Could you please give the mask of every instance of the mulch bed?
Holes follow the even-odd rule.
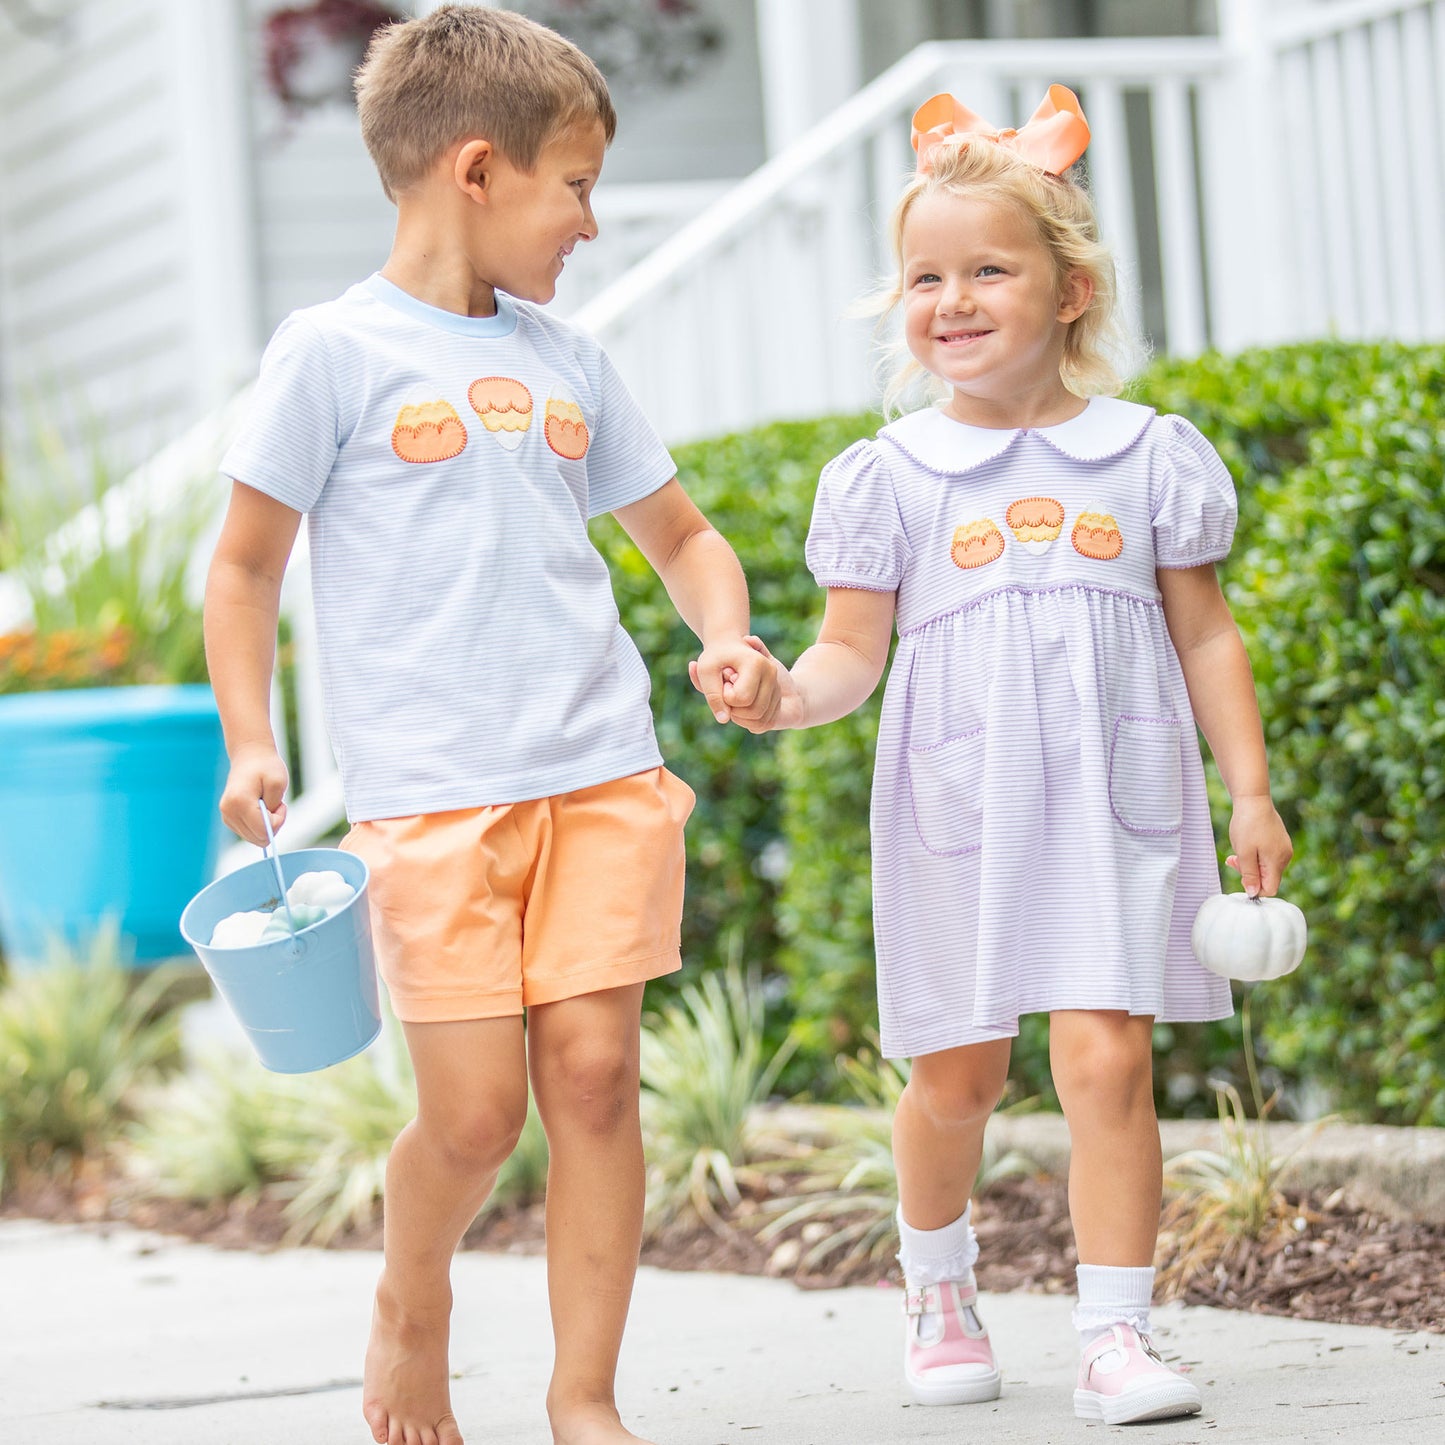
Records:
[[[1445,1227],[1397,1220],[1352,1208],[1338,1195],[1289,1195],[1289,1210],[1275,1231],[1258,1244],[1235,1248],[1184,1284],[1177,1296],[1191,1303],[1322,1321],[1445,1333]],[[280,1202],[270,1198],[205,1207],[135,1196],[103,1169],[88,1169],[68,1181],[33,1179],[17,1183],[0,1203],[0,1218],[25,1217],[94,1223],[119,1222],[225,1248],[268,1249],[280,1247],[287,1230]],[[982,1250],[977,1276],[984,1292],[1023,1290],[1061,1294],[1073,1293],[1075,1257],[1063,1182],[1041,1177],[1001,1179],[980,1198],[974,1213]],[[888,1258],[803,1270],[797,1261],[816,1240],[818,1226],[804,1225],[763,1245],[741,1222],[756,1224],[766,1199],[787,1192],[794,1181],[774,1176],[747,1195],[731,1226],[674,1225],[644,1245],[643,1263],[663,1268],[785,1276],[807,1289],[899,1281],[896,1265]],[[480,1217],[462,1247],[497,1252],[540,1254],[544,1245],[541,1207],[503,1208]],[[340,1238],[334,1248],[380,1248],[380,1223]]]

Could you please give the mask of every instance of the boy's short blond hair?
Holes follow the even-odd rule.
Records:
[[[514,12],[467,4],[447,4],[424,17],[384,27],[375,33],[355,82],[362,135],[390,200],[420,179],[438,157],[459,140],[476,136],[491,141],[508,161],[531,173],[543,148],[570,125],[595,120],[601,124],[609,144],[616,131],[616,117],[605,80],[593,62],[566,38]]]

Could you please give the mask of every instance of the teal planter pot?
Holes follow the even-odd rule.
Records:
[[[217,705],[208,685],[114,687],[0,696],[0,948],[11,968],[32,968],[43,961],[52,936],[82,942],[108,919],[115,919],[138,964],[186,953],[177,922],[186,904],[212,876],[223,834],[217,806],[227,769]]]

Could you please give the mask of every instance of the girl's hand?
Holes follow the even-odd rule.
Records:
[[[1230,841],[1234,851],[1225,861],[1240,872],[1246,893],[1250,896],[1276,896],[1282,875],[1294,853],[1292,843],[1281,819],[1268,795],[1236,797],[1229,829]]]
[[[283,798],[289,782],[287,767],[271,744],[255,744],[238,748],[231,762],[230,771],[220,804],[220,810],[226,826],[244,840],[263,847],[268,843],[257,800],[264,799],[271,820],[273,832],[279,832],[288,814]]]

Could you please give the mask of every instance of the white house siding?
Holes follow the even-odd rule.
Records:
[[[34,428],[60,428],[80,460],[91,446],[119,467],[147,456],[234,388],[254,358],[244,280],[236,274],[238,212],[213,111],[226,103],[225,56],[204,53],[224,37],[224,4],[195,6],[187,0],[82,0],[49,30],[22,34],[11,17],[0,16],[0,404],[8,450],[23,455]],[[200,116],[202,89],[213,114]]]
[[[704,58],[696,75],[681,85],[643,90],[612,86],[620,125],[605,166],[604,185],[646,182],[682,182],[743,178],[766,159],[763,112],[754,0],[707,0],[706,10],[724,36],[719,50]]]
[[[0,51],[0,344],[5,408],[11,420],[82,418],[108,445],[131,457],[166,440],[187,412],[185,237],[179,219],[175,181],[178,161],[168,57],[155,38],[163,23],[163,0],[80,6],[68,27],[48,36],[19,35],[7,28]]]
[[[339,103],[288,115],[265,84],[261,26],[267,14],[278,9],[278,0],[243,0],[246,12],[248,101],[256,218],[256,243],[262,329],[267,336],[291,310],[328,299],[383,264],[391,241],[395,217],[360,137],[355,112],[349,103]]]
[[[765,159],[754,0],[712,0],[711,12],[725,32],[725,42],[687,85],[664,90],[616,90],[619,132],[610,151],[596,205],[602,232],[597,242],[578,253],[558,292],[559,311],[573,310],[716,196],[725,182],[743,177]],[[383,193],[361,140],[353,108],[339,103],[288,116],[264,83],[260,25],[276,0],[246,0],[261,312],[267,334],[293,309],[329,298],[385,261],[396,215]]]

